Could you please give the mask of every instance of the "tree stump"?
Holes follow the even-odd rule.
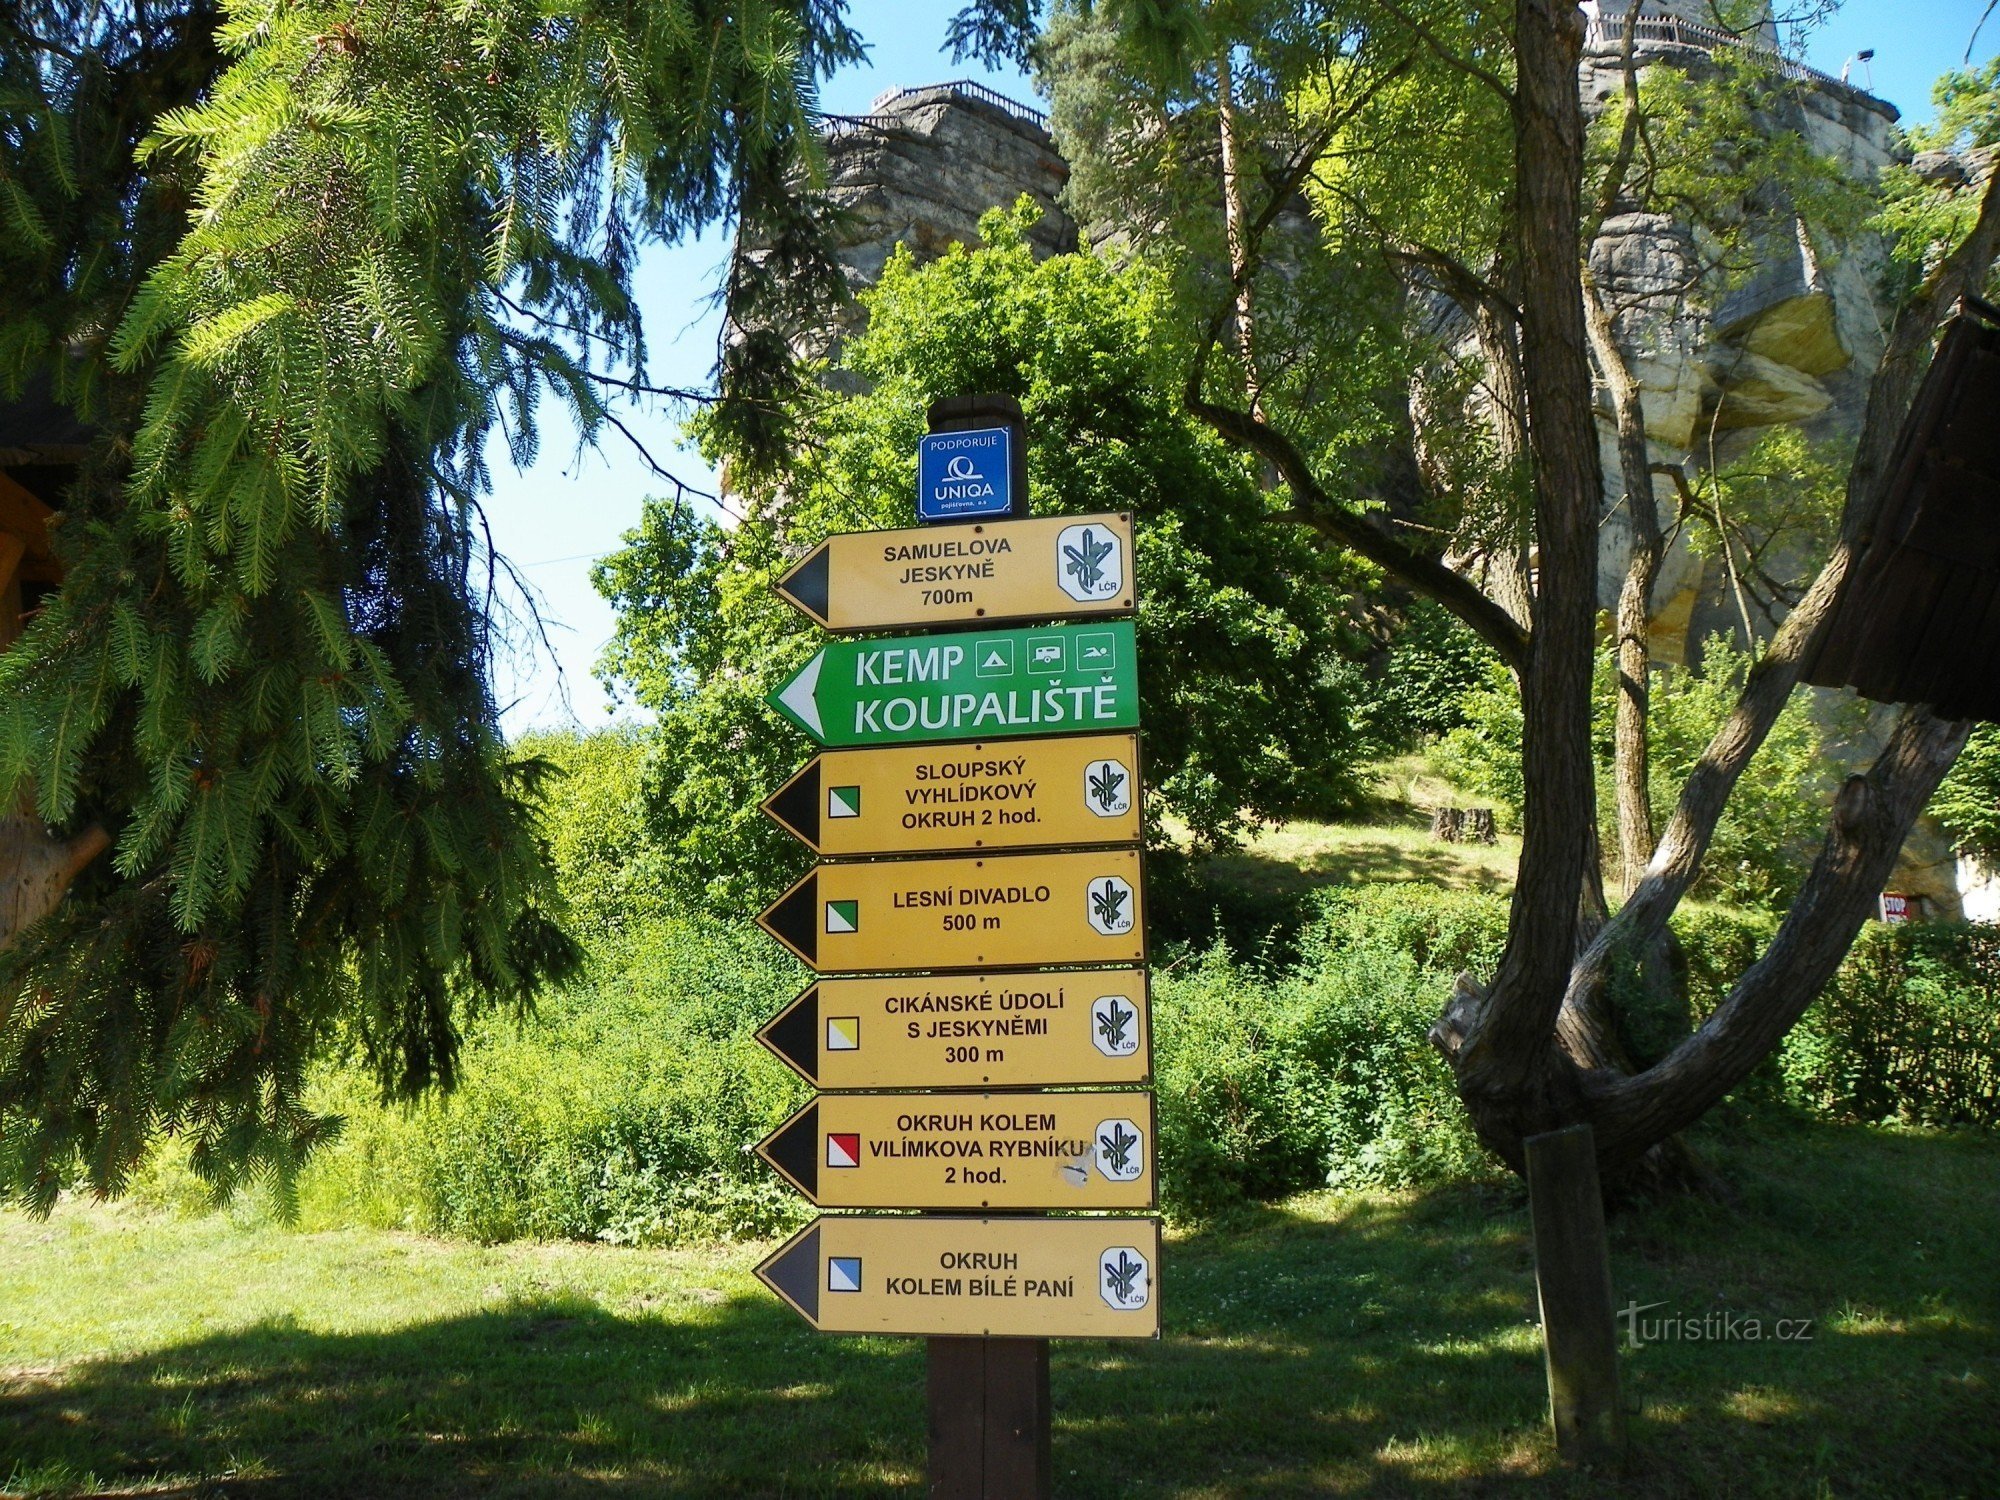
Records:
[[[1489,845],[1497,844],[1497,828],[1494,810],[1490,808],[1477,808],[1468,810],[1466,836],[1468,841]]]
[[[1461,842],[1464,832],[1464,812],[1455,808],[1440,808],[1434,812],[1430,834],[1433,841]]]

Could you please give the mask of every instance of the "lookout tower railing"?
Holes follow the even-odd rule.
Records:
[[[902,115],[908,106],[943,98],[960,98],[981,103],[1046,133],[1049,121],[1045,113],[1016,101],[974,80],[962,79],[945,82],[888,90],[874,100],[868,113],[856,115],[829,114],[822,117],[824,130],[830,138],[863,130],[892,128],[901,122]]]
[[[1686,47],[1712,52],[1726,47],[1754,51],[1790,80],[1853,87],[1848,83],[1793,59],[1776,50],[1728,30],[1672,16],[1643,17],[1636,22],[1635,42]],[[1594,16],[1587,19],[1586,48],[1591,50],[1621,47],[1628,22],[1624,15]]]

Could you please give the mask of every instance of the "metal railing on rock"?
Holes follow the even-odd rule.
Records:
[[[1795,60],[1767,46],[1727,30],[1675,17],[1645,17],[1636,22],[1636,42],[1687,47],[1712,52],[1725,47],[1753,51],[1772,65],[1783,76],[1795,81],[1823,83],[1852,88],[1851,84]],[[1586,47],[1592,49],[1621,47],[1627,23],[1625,15],[1591,17],[1587,22]]]
[[[902,123],[905,107],[941,98],[960,98],[982,103],[1043,131],[1048,129],[1048,118],[1045,113],[1023,104],[973,80],[962,79],[887,91],[874,100],[869,113],[854,115],[829,114],[822,117],[824,131],[831,138],[860,131],[891,129]]]

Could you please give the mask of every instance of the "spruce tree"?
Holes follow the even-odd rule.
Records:
[[[840,291],[816,202],[812,85],[858,47],[835,8],[798,0],[459,0],[447,6],[288,0],[132,4],[31,0],[0,19],[0,401],[47,390],[98,434],[52,529],[64,576],[0,660],[0,889],[0,1190],[45,1210],[70,1181],[111,1193],[161,1132],[181,1132],[219,1193],[258,1172],[281,1184],[331,1127],[301,1101],[309,1062],[336,1046],[367,1058],[392,1094],[452,1081],[461,1025],[482,1007],[517,1007],[575,966],[535,815],[540,765],[508,755],[489,684],[493,563],[478,513],[488,435],[502,427],[517,460],[535,453],[537,401],[552,394],[594,436],[609,388],[644,384],[644,335],[629,284],[638,245],[736,217],[762,251],[734,265],[724,296],[742,326],[780,328]],[[737,342],[722,363],[723,415],[751,452],[771,452],[792,371],[780,340]]]

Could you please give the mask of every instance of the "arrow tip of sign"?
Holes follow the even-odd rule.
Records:
[[[772,696],[771,701],[793,717],[817,740],[824,742],[824,730],[816,698],[818,681],[824,661],[824,650],[816,653],[785,686]]]
[[[771,1291],[792,1306],[817,1328],[819,1321],[819,1260],[820,1224],[816,1221],[780,1247],[755,1269],[755,1274]]]
[[[820,852],[821,807],[820,802],[821,762],[816,757],[761,804],[765,813],[816,852]]]
[[[758,1041],[802,1076],[808,1082],[818,1086],[819,1036],[819,992],[817,984],[808,987],[795,1001],[757,1033]]]
[[[762,928],[810,965],[817,963],[819,928],[816,907],[818,870],[811,871],[756,919]]]
[[[778,593],[795,607],[823,626],[829,623],[830,563],[831,544],[823,541],[818,547],[779,580],[776,586]]]
[[[790,1181],[811,1201],[818,1203],[819,1157],[818,1099],[804,1106],[776,1130],[759,1143],[756,1149],[759,1156]]]

